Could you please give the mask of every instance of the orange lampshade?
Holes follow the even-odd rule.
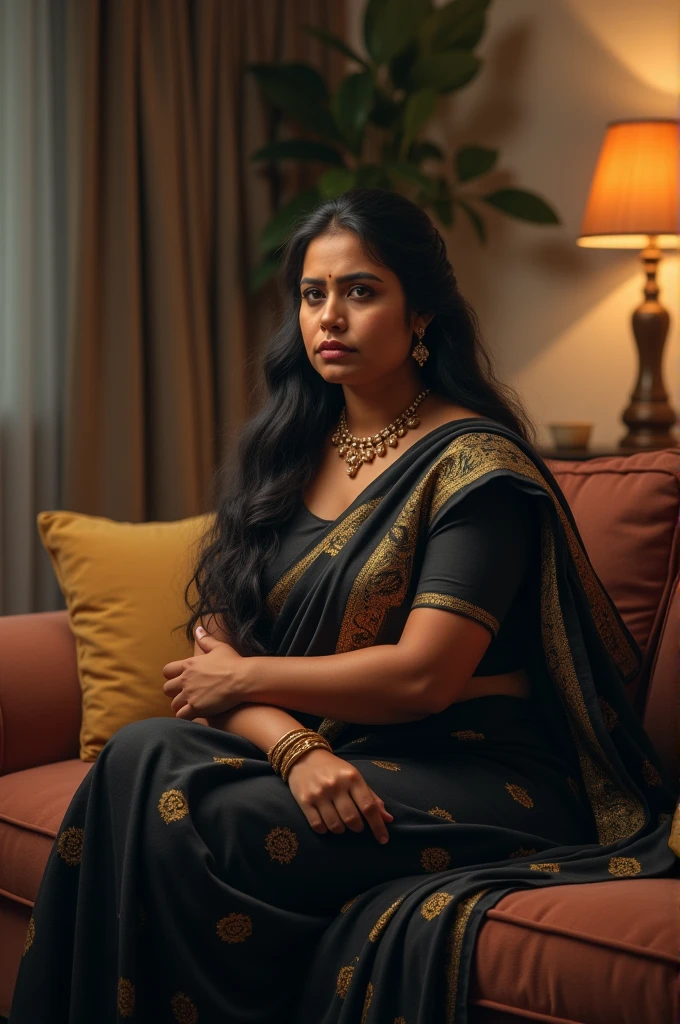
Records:
[[[666,119],[614,122],[608,125],[594,175],[578,242],[580,246],[610,248],[643,248],[649,243],[649,236],[655,236],[654,243],[660,248],[677,248],[680,236],[679,209],[678,201],[680,121]]]

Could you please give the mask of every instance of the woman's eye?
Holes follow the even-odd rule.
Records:
[[[315,294],[321,294],[319,289],[315,288],[312,288],[303,293],[303,298],[314,299]],[[364,293],[371,294],[371,289],[366,286],[360,285],[354,285],[350,290],[350,292],[354,291],[358,288]],[[357,298],[363,298],[365,295],[358,295]]]

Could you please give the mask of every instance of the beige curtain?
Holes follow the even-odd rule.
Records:
[[[248,274],[258,261],[257,235],[278,205],[307,183],[308,169],[296,167],[281,172],[250,161],[250,153],[271,139],[286,136],[282,125],[261,100],[253,76],[244,72],[246,63],[304,59],[324,70],[333,86],[344,73],[344,58],[322,46],[299,27],[306,22],[344,36],[344,4],[333,0],[68,0],[67,34],[71,52],[69,149],[72,157],[70,280],[63,497],[63,507],[129,521],[180,519],[206,510],[209,480],[231,437],[254,406],[258,352],[278,310],[272,283],[256,296],[247,294]]]

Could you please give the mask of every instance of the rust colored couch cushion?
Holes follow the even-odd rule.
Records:
[[[678,568],[678,517],[680,509],[680,448],[594,459],[585,462],[551,461],[547,464],[567,498],[593,566],[639,645],[644,656],[643,668],[638,678],[629,685],[629,696],[634,699],[639,684],[646,679],[661,629],[663,612]]]
[[[76,790],[92,765],[78,758],[24,770],[0,777],[0,894],[17,902],[30,905],[34,902],[51,847],[67,808]]]
[[[678,908],[680,904],[680,878],[663,878],[562,885],[510,893],[486,914],[478,935],[469,996],[471,1003],[471,1024],[486,1024],[527,1019],[555,1024],[660,1024],[673,1021],[673,991],[680,963],[678,943]]]

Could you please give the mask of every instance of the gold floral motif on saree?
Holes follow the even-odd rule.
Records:
[[[245,758],[241,757],[223,757],[213,756],[213,762],[227,764],[233,767],[240,768],[244,765]]]
[[[401,771],[401,766],[396,763],[380,760],[376,760],[371,762],[375,765],[384,769],[395,772],[397,771]]]
[[[511,858],[518,858],[535,855],[537,852],[536,848],[525,848],[521,846],[516,850],[508,855]]]
[[[299,843],[297,835],[293,831],[287,827],[276,827],[268,833],[265,839],[265,847],[272,860],[287,864],[291,863],[297,852]]]
[[[158,803],[158,809],[163,819],[166,823],[174,822],[180,820],[189,813],[188,803],[183,793],[177,789],[173,789],[164,792],[161,796]]]
[[[120,977],[118,981],[117,992],[117,1005],[118,1013],[122,1018],[127,1018],[133,1015],[135,1000],[135,987],[131,980],[126,978]]]
[[[449,812],[437,806],[435,806],[428,811],[428,813],[455,824],[455,820]]]
[[[421,916],[428,921],[432,920],[439,915],[446,906],[455,898],[454,895],[444,892],[436,892],[425,900],[420,909]]]
[[[244,942],[252,933],[252,921],[250,915],[234,912],[220,919],[217,923],[216,928],[217,935],[222,941],[232,944]]]
[[[362,1013],[360,1024],[366,1024],[368,1013],[368,1011],[372,1001],[374,989],[373,984],[369,982],[366,989]]]
[[[536,862],[529,865],[530,870],[537,871],[543,871],[556,873],[560,872],[560,864],[555,862]]]
[[[346,913],[353,904],[360,898],[360,894],[352,898],[351,898],[344,903],[340,909],[340,913]]]
[[[608,865],[608,870],[610,874],[619,877],[628,877],[633,876],[641,872],[642,866],[637,858],[629,857],[615,856],[610,858]]]
[[[603,697],[599,697],[598,701],[605,726],[610,731],[615,727],[618,721],[618,716],[615,710]]]
[[[174,1017],[178,1024],[198,1024],[199,1018],[198,1010],[193,1002],[186,993],[181,991],[174,994],[171,999],[171,1009]]]
[[[445,870],[449,865],[451,857],[449,852],[442,848],[434,847],[424,848],[421,854],[421,865],[426,872],[433,872]]]
[[[32,914],[29,920],[22,956],[28,952],[32,945],[35,937],[35,920]]]
[[[515,800],[523,806],[527,808],[531,808],[535,805],[533,799],[525,788],[516,784],[506,783],[505,788],[512,797]]]
[[[389,908],[380,916],[371,930],[368,937],[371,942],[376,942],[387,925],[392,916],[403,901],[403,897],[401,897],[393,902]]]
[[[336,982],[336,992],[342,1000],[346,997],[352,978],[354,970],[354,965],[350,964],[342,967],[339,972]]]
[[[65,829],[59,837],[57,844],[57,849],[58,853],[69,866],[75,866],[81,863],[84,834],[84,829],[73,826]]]

